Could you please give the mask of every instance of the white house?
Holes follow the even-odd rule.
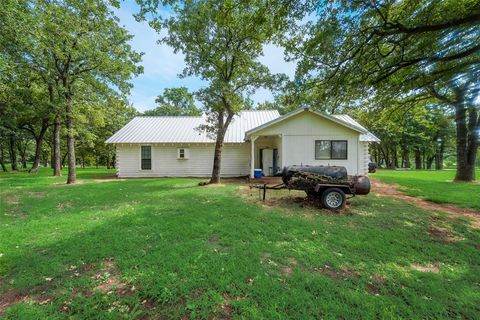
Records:
[[[249,176],[253,177],[254,169],[262,169],[265,176],[274,174],[287,165],[344,165],[350,175],[367,173],[369,160],[368,143],[380,141],[348,115],[328,115],[305,108],[281,116],[277,111],[269,110],[263,111],[244,111],[235,117],[227,131],[222,156],[221,173],[222,177]],[[117,173],[119,177],[206,177],[210,175],[213,167],[214,139],[198,129],[200,125],[205,124],[205,116],[192,117],[188,116],[170,117],[136,117],[106,141],[116,146]]]

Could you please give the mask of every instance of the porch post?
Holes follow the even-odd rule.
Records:
[[[254,177],[255,161],[255,142],[258,137],[256,136],[251,136],[251,169],[250,176],[253,180]]]

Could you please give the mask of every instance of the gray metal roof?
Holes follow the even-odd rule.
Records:
[[[106,143],[211,143],[215,141],[204,132],[197,129],[200,125],[206,124],[206,120],[205,116],[157,116],[153,117],[136,117],[107,140]],[[234,117],[227,131],[225,138],[225,143],[240,143],[244,142],[244,136],[245,132],[281,116],[276,110],[260,110],[258,111],[243,111]]]
[[[331,115],[334,117],[342,121],[343,122],[348,123],[361,129],[367,133],[360,134],[360,141],[373,142],[380,142],[380,139],[370,132],[356,121],[354,119],[347,115]]]
[[[198,130],[199,126],[206,124],[206,116],[164,116],[142,117],[136,117],[107,140],[106,143],[212,143],[215,141],[203,131]],[[267,126],[274,123],[281,117],[277,110],[256,110],[252,111],[243,111],[234,117],[227,131],[225,138],[225,143],[240,143],[244,142],[246,132],[261,126]],[[360,132],[360,141],[379,142],[380,140],[348,115],[322,115],[326,117],[337,119],[339,123],[351,128],[356,129]],[[301,112],[301,109],[294,112]]]

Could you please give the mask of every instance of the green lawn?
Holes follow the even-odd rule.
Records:
[[[376,174],[371,174],[372,177],[378,178],[384,182],[397,184],[400,186],[400,190],[411,196],[421,197],[434,202],[441,203],[450,203],[465,208],[471,208],[480,210],[480,181],[480,168],[476,172],[477,182],[471,183],[460,183],[452,182],[455,175],[455,170],[444,170],[440,171],[428,170],[415,170],[407,171],[385,170],[377,170]]]
[[[2,314],[6,319],[81,319],[178,318],[313,319],[406,318],[410,319],[441,318],[478,319],[480,314],[480,230],[472,229],[466,219],[453,220],[442,213],[427,213],[407,203],[373,195],[352,199],[345,213],[337,214],[318,210],[301,202],[273,201],[263,205],[236,184],[214,187],[198,187],[199,179],[134,179],[122,181],[101,180],[114,172],[105,170],[79,169],[79,185],[63,186],[64,178],[51,178],[45,170],[38,175],[10,174],[0,176],[1,213],[0,218],[0,303],[17,301]],[[283,203],[286,208],[275,208],[274,203]]]

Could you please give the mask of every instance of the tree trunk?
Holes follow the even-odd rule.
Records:
[[[42,119],[42,123],[40,132],[37,137],[35,137],[36,146],[35,149],[35,154],[34,161],[32,167],[29,171],[31,173],[37,173],[40,162],[42,153],[42,146],[44,139],[44,137],[47,131],[49,124],[49,118],[44,118],[46,119]]]
[[[3,173],[4,172],[8,172],[7,168],[5,164],[4,155],[4,151],[3,146],[0,145],[0,164],[2,168]]]
[[[66,159],[68,156],[68,150],[64,155],[61,160],[61,167],[64,168],[65,166]]]
[[[223,149],[224,138],[224,134],[222,133],[218,133],[216,139],[215,149],[214,154],[214,162],[213,166],[212,175],[209,183],[219,183],[220,181],[221,158],[222,149]]]
[[[445,143],[443,139],[438,150],[435,156],[435,169],[438,170],[442,170],[443,168],[443,158],[445,146]]]
[[[211,179],[210,179],[209,183],[213,184],[220,182],[221,158],[222,150],[223,150],[224,140],[225,134],[232,119],[235,113],[228,113],[226,120],[224,122],[224,118],[223,111],[219,116],[218,120],[217,129],[217,133],[215,147],[214,156],[214,160]]]
[[[12,171],[18,171],[17,162],[16,147],[16,143],[15,139],[13,135],[11,135],[9,141],[9,150],[11,166]]]
[[[426,167],[428,169],[432,169],[432,166],[433,162],[436,158],[436,156],[429,156],[428,158],[427,156]]]
[[[382,148],[385,160],[385,167],[389,169],[391,169],[393,167],[390,155],[390,151],[388,147],[384,147],[386,148]]]
[[[60,151],[60,143],[61,145],[60,134],[61,126],[60,119],[60,115],[57,113],[55,117],[54,123],[53,136],[53,161],[52,166],[54,170],[53,175],[58,177],[61,176],[61,167],[62,165]]]
[[[72,99],[71,95],[67,93],[66,96],[66,117],[67,139],[68,161],[68,171],[67,184],[75,184],[76,180],[76,166],[75,145],[74,124],[72,104]]]
[[[455,179],[455,181],[462,181],[469,182],[475,180],[475,163],[477,148],[476,130],[480,129],[480,120],[478,116],[478,113],[473,106],[469,109],[468,120],[467,124],[467,110],[464,99],[464,94],[457,95],[457,103],[455,107],[456,135],[457,159],[457,169]]]
[[[392,150],[393,159],[394,163],[393,164],[393,168],[397,168],[399,167],[398,158],[397,150],[397,146],[395,145]]]
[[[422,169],[422,159],[420,150],[417,148],[416,147],[414,151],[415,155],[415,168],[418,170]]]
[[[410,168],[410,160],[408,146],[404,145],[402,149],[402,166],[404,166],[406,168]]]
[[[21,143],[17,143],[18,151],[20,155],[20,161],[22,168],[22,169],[26,169],[27,167],[26,151],[27,147],[27,143],[25,141],[25,146],[24,144],[23,148]]]

